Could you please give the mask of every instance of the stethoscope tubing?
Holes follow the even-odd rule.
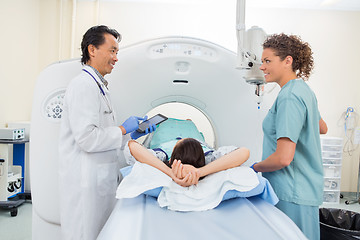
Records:
[[[105,92],[104,91],[99,83],[91,73],[85,69],[81,69],[90,75],[94,80],[98,86],[103,95],[105,96]]]
[[[105,101],[109,109],[109,111],[105,111],[104,113],[111,114],[113,112],[111,106],[110,108],[110,104],[107,98],[103,89],[99,83],[96,79],[90,72],[85,69],[82,69],[82,70],[90,75],[94,80],[98,86],[102,94],[105,99]]]

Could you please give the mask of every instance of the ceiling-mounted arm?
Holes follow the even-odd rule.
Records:
[[[261,61],[262,49],[262,44],[266,37],[266,34],[264,30],[258,27],[254,26],[250,29],[246,31],[245,24],[245,0],[237,0],[236,21],[236,32],[238,44],[237,65],[237,69],[246,69],[247,71],[244,77],[247,83],[256,85],[255,95],[259,97],[263,94],[261,94],[261,87],[265,82],[264,75],[260,69],[259,69],[262,63]],[[258,103],[262,100],[259,98]]]
[[[256,64],[261,64],[261,60],[262,46],[261,46],[266,37],[266,33],[261,28],[254,26],[250,29],[246,31],[245,22],[245,11],[246,7],[245,4],[245,0],[237,0],[236,19],[236,32],[238,44],[238,64],[237,68],[242,69],[248,69],[252,68]]]
[[[238,64],[237,68],[242,69],[249,69],[246,58],[248,57],[246,52],[244,49],[244,43],[245,29],[246,31],[245,24],[245,0],[239,0],[237,1],[236,14],[236,33],[238,46],[237,51],[237,60]]]

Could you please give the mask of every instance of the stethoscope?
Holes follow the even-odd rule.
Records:
[[[109,114],[113,113],[112,109],[108,100],[103,89],[100,84],[96,79],[90,72],[85,69],[82,69],[82,70],[90,75],[94,80],[98,86],[108,107],[109,111],[104,110],[106,111],[104,111],[105,114]]]

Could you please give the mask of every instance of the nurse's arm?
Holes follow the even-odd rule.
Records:
[[[294,157],[295,152],[296,144],[293,142],[288,138],[281,138],[277,140],[277,146],[276,151],[263,161],[258,163],[253,166],[254,170],[258,172],[270,172],[278,170],[290,165]]]
[[[326,134],[328,130],[328,128],[326,122],[321,118],[319,122],[320,135],[321,134]]]

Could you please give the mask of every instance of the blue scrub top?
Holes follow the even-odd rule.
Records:
[[[264,139],[263,142],[263,160],[270,156],[276,149],[278,138],[289,138],[292,142],[296,143],[296,148],[294,158],[290,165],[282,169],[273,172],[263,173],[263,176],[269,180],[280,200],[291,202],[298,204],[314,206],[318,206],[322,203],[323,197],[323,171],[320,140],[319,126],[320,114],[318,110],[317,100],[315,95],[308,85],[301,79],[293,79],[283,86],[278,96],[269,112],[263,122]]]

